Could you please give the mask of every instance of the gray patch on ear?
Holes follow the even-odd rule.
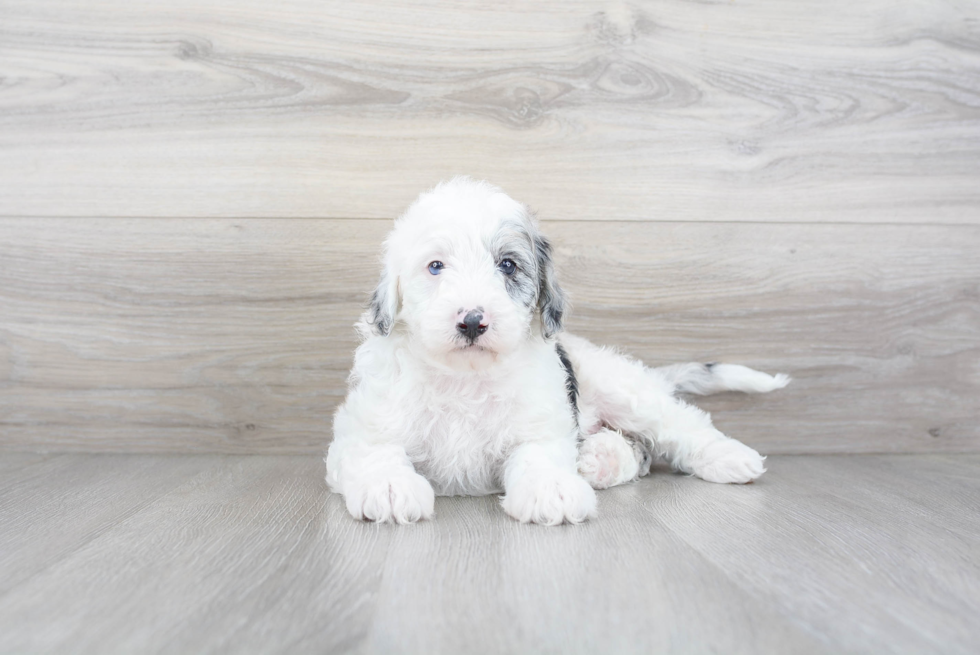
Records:
[[[397,281],[391,281],[388,273],[384,272],[378,285],[372,295],[369,307],[370,322],[375,332],[381,336],[386,336],[390,333],[394,323],[398,303],[397,292]]]
[[[540,311],[544,338],[550,338],[562,330],[564,316],[567,306],[566,295],[557,283],[552,258],[552,249],[549,241],[541,235],[535,235],[534,242],[538,273],[538,304]]]

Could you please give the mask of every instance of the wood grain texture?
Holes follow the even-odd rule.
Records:
[[[974,2],[893,3],[814,0],[776,4],[759,0],[731,3],[574,1],[466,3],[262,1],[180,0],[158,3],[3,0],[0,44],[0,215],[213,216],[395,217],[417,193],[440,179],[462,173],[489,178],[552,219],[974,223],[980,221],[980,12]]]
[[[379,562],[389,535],[345,520],[342,507],[324,507],[325,486],[320,458],[224,457],[192,475],[178,464],[200,457],[127,458],[134,467],[157,467],[180,484],[138,513],[118,521],[114,529],[93,540],[78,543],[75,551],[55,562],[10,593],[0,596],[0,649],[7,651],[63,651],[68,645],[75,652],[107,652],[183,652],[300,651],[337,652],[367,630],[365,606],[373,603]],[[116,465],[118,475],[107,480],[103,505],[112,508],[123,504],[122,495],[133,487],[127,465]],[[60,531],[62,522],[38,518],[36,524]],[[75,609],[61,613],[51,611],[59,598]],[[38,494],[54,494],[45,480],[32,488]],[[63,521],[87,521],[87,516],[68,512]],[[83,470],[93,458],[74,459]],[[56,599],[46,586],[53,584],[59,589]],[[291,623],[294,627],[285,635],[280,628]],[[21,507],[12,503],[3,512]]]
[[[504,514],[495,498],[437,498],[435,520],[408,527],[366,525],[348,517],[341,499],[325,490],[322,459],[310,456],[60,456],[77,477],[53,484],[42,476],[21,480],[14,496],[0,495],[0,543],[0,572],[14,559],[36,571],[0,591],[0,650],[7,652],[189,652],[512,653],[516,652],[619,653],[972,653],[980,633],[974,617],[980,594],[979,455],[974,455],[773,457],[764,477],[751,486],[716,485],[660,470],[638,483],[601,492],[598,518],[583,525],[548,528],[518,524]],[[138,508],[125,498],[146,494],[140,473],[154,470],[159,481],[169,474],[171,488]],[[87,533],[93,511],[118,517],[95,536]],[[47,538],[64,544],[54,560],[36,546]],[[45,465],[8,454],[0,458],[32,468]],[[975,511],[949,512],[950,498]],[[60,498],[66,509],[59,514],[44,509]],[[11,534],[25,530],[35,537],[29,540]]]
[[[544,532],[537,526],[516,524],[500,510],[496,497],[439,503],[437,520],[394,535],[385,564],[375,615],[363,652],[453,653],[474,652],[632,653],[695,652],[748,653],[792,651],[803,653],[822,653],[826,648],[821,639],[783,613],[775,603],[746,594],[656,519],[650,519],[642,504],[648,493],[602,494],[600,502],[601,520],[585,525],[581,534],[566,528]]]
[[[67,454],[49,458],[41,462],[29,463],[19,454],[10,457],[19,464],[18,470],[5,472],[0,489],[2,504],[0,511],[0,594],[30,578],[67,554],[133,515],[182,483],[189,477],[212,466],[220,456],[176,457],[162,461],[150,459],[135,460],[124,455],[100,455],[80,460]]]
[[[169,452],[320,453],[329,441],[331,413],[342,398],[355,340],[352,325],[377,280],[377,248],[390,224],[384,221],[287,220],[139,220],[5,219],[0,222],[0,444],[5,449]],[[543,226],[554,240],[560,274],[574,301],[568,328],[600,343],[618,346],[653,365],[681,361],[729,361],[792,374],[796,381],[784,391],[764,396],[727,395],[699,400],[723,430],[768,453],[966,451],[980,446],[980,257],[980,229],[968,226],[754,225],[555,222]]]
[[[963,456],[960,464],[948,457],[924,455],[924,459],[939,476],[930,478],[916,473],[920,457],[866,457],[798,458],[774,461],[764,483],[736,496],[706,484],[664,487],[648,506],[650,516],[662,521],[737,584],[771,600],[832,643],[839,652],[970,652],[976,649],[977,627],[960,619],[980,605],[980,551],[976,546],[977,488],[957,475],[945,478],[947,467],[958,472],[966,468],[976,477],[978,456]],[[970,498],[975,508],[964,535],[961,520],[951,521],[936,511],[954,496]],[[920,509],[910,512],[909,497]]]

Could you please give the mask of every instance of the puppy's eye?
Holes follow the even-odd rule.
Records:
[[[428,271],[433,275],[439,275],[444,268],[444,264],[440,261],[434,261],[428,264]]]
[[[515,272],[517,268],[516,264],[513,260],[509,259],[504,259],[498,264],[498,268],[506,275],[511,275]]]

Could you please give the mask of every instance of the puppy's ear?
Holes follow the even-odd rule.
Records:
[[[374,332],[381,336],[387,336],[391,331],[398,311],[399,301],[398,279],[396,275],[390,274],[387,265],[382,273],[381,279],[371,298],[369,310],[370,316],[370,323]]]
[[[567,303],[565,293],[557,283],[552,258],[552,248],[550,242],[544,237],[536,234],[533,239],[538,272],[538,306],[540,311],[543,334],[544,338],[550,338],[561,331]]]

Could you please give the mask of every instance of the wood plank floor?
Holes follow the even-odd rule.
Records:
[[[980,641],[976,615],[980,599],[980,455],[771,457],[769,474],[745,487],[713,485],[661,470],[638,483],[600,493],[600,517],[588,524],[551,529],[517,524],[503,514],[494,498],[438,498],[436,520],[405,528],[355,523],[322,482],[323,461],[311,456],[6,454],[0,457],[0,652],[95,652],[618,653],[972,653]]]

